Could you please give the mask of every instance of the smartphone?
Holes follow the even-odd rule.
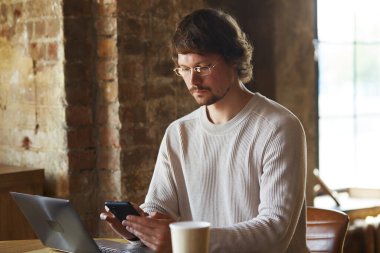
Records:
[[[108,201],[106,201],[105,204],[109,209],[121,223],[122,220],[125,220],[127,215],[133,215],[140,216],[140,215],[133,206],[130,202],[109,201]]]

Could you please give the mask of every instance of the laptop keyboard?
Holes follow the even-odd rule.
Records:
[[[107,247],[99,246],[100,251],[103,253],[138,253],[142,252],[142,250],[139,246],[139,248],[133,248],[125,250],[116,249],[112,249]]]
[[[104,253],[138,253],[153,252],[146,247],[141,243],[122,244],[121,248],[120,245],[115,245],[119,243],[117,243],[109,241],[105,241],[101,240],[102,241],[97,241],[98,246],[101,252]]]
[[[107,248],[105,247],[99,246],[100,251],[103,253],[120,253],[121,251],[119,250]]]

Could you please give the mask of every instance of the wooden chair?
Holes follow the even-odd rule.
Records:
[[[312,207],[307,207],[307,224],[306,233],[307,245],[311,253],[312,252],[339,253],[343,252],[343,248],[344,242],[348,227],[349,219],[348,215],[340,211],[334,210],[324,209]]]

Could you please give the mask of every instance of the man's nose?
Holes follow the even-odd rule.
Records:
[[[190,74],[190,80],[192,85],[197,85],[201,83],[202,79],[200,75],[194,70],[192,70]]]

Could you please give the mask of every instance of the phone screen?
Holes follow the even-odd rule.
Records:
[[[127,215],[135,215],[139,216],[139,214],[135,209],[131,203],[127,202],[110,201],[106,201],[105,204],[109,209],[121,223],[122,220],[125,220]]]

